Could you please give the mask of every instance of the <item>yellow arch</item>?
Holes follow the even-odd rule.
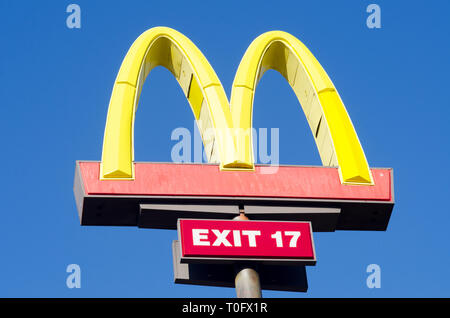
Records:
[[[129,50],[122,64],[115,82],[110,101],[105,131],[100,175],[102,179],[118,179],[125,180],[134,178],[134,167],[132,163],[134,159],[134,118],[142,86],[149,72],[156,66],[164,66],[174,75],[184,92],[189,102],[197,122],[210,161],[214,161],[218,155],[222,169],[229,165],[233,165],[234,149],[233,137],[226,133],[212,133],[206,134],[209,128],[215,128],[219,131],[225,131],[232,126],[232,120],[228,100],[221,84],[216,74],[202,53],[187,37],[172,29],[164,27],[156,27],[145,32],[137,38]]]
[[[313,134],[324,166],[339,166],[341,182],[351,184],[373,184],[371,173],[364,153],[350,118],[338,93],[330,79],[322,67],[305,45],[296,38],[287,33],[279,31],[273,31],[262,34],[252,42],[241,61],[233,83],[231,102],[233,126],[243,133],[237,134],[236,142],[238,156],[242,162],[253,163],[251,128],[252,124],[252,114],[254,93],[258,82],[266,70],[273,69],[281,73],[292,87],[304,111]]]
[[[255,89],[259,80],[267,69],[276,69],[289,81],[302,106],[315,138],[323,164],[329,166],[338,166],[342,182],[350,184],[373,184],[372,177],[366,159],[351,121],[337,92],[328,76],[309,50],[297,39],[291,35],[280,31],[267,32],[254,40],[246,52],[239,66],[233,85],[230,110],[229,103],[219,79],[205,57],[191,41],[179,32],[165,27],[157,27],[144,32],[132,45],[122,64],[114,85],[109,107],[104,138],[100,178],[104,180],[116,179],[129,180],[134,178],[134,118],[142,86],[150,71],[157,66],[164,66],[175,76],[186,96],[196,119],[210,163],[219,160],[221,170],[236,169],[250,170],[254,169],[251,134],[253,99]]]

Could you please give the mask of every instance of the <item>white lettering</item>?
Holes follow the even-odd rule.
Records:
[[[227,236],[230,232],[230,230],[224,230],[221,232],[218,230],[213,229],[212,231],[216,236],[217,238],[213,244],[213,246],[219,246],[222,244],[229,247],[233,245],[226,239]]]
[[[256,236],[260,236],[261,234],[261,232],[260,231],[256,231],[244,230],[246,231],[242,231],[242,235],[247,235],[248,237],[249,243],[249,247],[256,247]]]
[[[192,229],[193,245],[198,246],[210,246],[210,242],[208,241],[201,241],[204,240],[208,240],[208,229]]]
[[[243,246],[241,244],[241,240],[240,231],[238,230],[233,230],[233,235],[234,245],[235,247],[239,247]]]

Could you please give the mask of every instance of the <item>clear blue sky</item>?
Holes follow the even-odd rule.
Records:
[[[449,129],[450,105],[447,84],[450,71],[450,1],[373,1],[381,6],[381,29],[368,29],[366,23],[368,1],[229,1],[86,1],[73,1],[81,6],[81,29],[67,29],[66,22],[68,1],[2,1],[0,5],[1,48],[0,53],[0,130],[1,142],[0,297],[236,297],[233,288],[174,285],[173,278],[171,243],[177,236],[176,231],[110,227],[80,227],[72,190],[75,160],[100,160],[105,120],[112,86],[122,60],[133,41],[144,31],[155,26],[168,26],[183,32],[201,49],[216,71],[228,95],[240,59],[251,41],[261,33],[277,29],[289,32],[305,43],[325,68],[340,93],[354,124],[371,167],[394,167],[396,203],[387,232],[354,232],[314,233],[318,261],[316,266],[307,268],[309,287],[308,294],[264,291],[263,297],[449,297],[450,240]],[[158,68],[153,71],[144,86],[136,121],[135,149],[137,161],[171,161],[171,131],[177,127],[186,127],[193,131],[193,116],[179,86],[168,71]],[[255,100],[254,127],[280,127],[280,160],[282,164],[321,165],[311,133],[296,98],[286,81],[276,72],[268,72],[258,87]],[[369,289],[366,285],[366,266],[373,263],[381,266],[381,289]],[[66,288],[66,266],[73,263],[81,266],[81,289]]]

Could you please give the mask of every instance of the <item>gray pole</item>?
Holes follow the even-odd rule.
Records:
[[[257,271],[253,268],[247,265],[241,265],[236,269],[235,286],[236,290],[237,298],[262,298],[261,288],[260,284],[259,275]],[[234,220],[239,220],[244,221],[249,220],[245,215],[243,211],[240,211],[240,215],[234,218]]]

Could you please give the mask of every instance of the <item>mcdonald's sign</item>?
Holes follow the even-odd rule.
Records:
[[[295,37],[285,32],[275,31],[262,34],[251,43],[241,61],[234,79],[230,102],[213,68],[199,49],[185,36],[171,28],[157,27],[144,32],[132,45],[123,61],[113,87],[106,123],[101,162],[76,161],[74,192],[82,225],[118,225],[176,229],[178,218],[229,219],[243,210],[254,220],[310,221],[314,231],[333,231],[337,229],[372,230],[385,230],[394,204],[392,169],[370,168],[351,120],[335,87],[325,71],[307,47]],[[156,66],[166,67],[177,80],[189,103],[197,123],[210,164],[141,163],[134,161],[134,119],[143,83],[150,72]],[[254,163],[251,131],[254,93],[261,77],[270,68],[281,73],[293,89],[307,119],[323,164],[321,167],[281,166],[272,174],[260,173],[264,167]]]

